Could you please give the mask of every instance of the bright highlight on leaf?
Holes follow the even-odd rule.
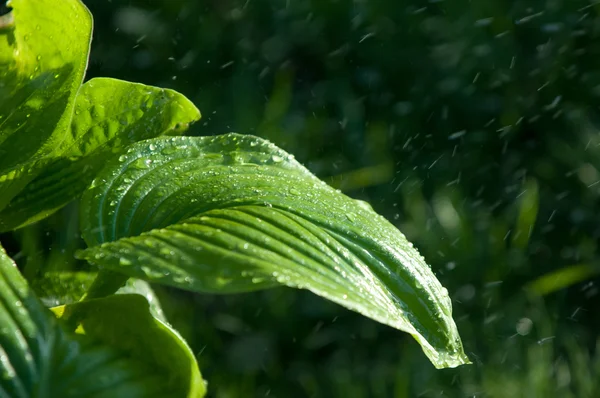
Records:
[[[174,91],[106,78],[92,79],[81,86],[87,63],[92,24],[90,13],[79,0],[60,1],[40,0],[12,0],[14,23],[0,30],[0,135],[0,232],[16,229],[45,218],[77,197],[84,191],[108,157],[118,155],[128,144],[168,133],[179,133],[201,117],[198,109],[184,96]]]
[[[13,23],[0,30],[0,111],[0,210],[30,181],[43,170],[46,161],[56,156],[68,133],[75,97],[82,82],[87,64],[91,35],[92,19],[86,7],[79,1],[31,0],[11,0]]]
[[[60,156],[47,162],[45,168],[14,197],[6,208],[0,212],[0,231],[12,230],[46,217],[80,195],[87,187],[109,157],[119,155],[125,147],[137,141],[155,137],[169,133],[177,133],[187,128],[189,124],[200,118],[200,112],[185,96],[172,90],[106,78],[95,78],[82,85],[77,96],[73,116],[68,135],[63,142]]]
[[[305,289],[380,322],[412,334],[436,367],[454,367],[468,362],[452,317],[450,298],[421,256],[397,229],[363,202],[352,200],[319,180],[284,151],[257,137],[229,134],[224,136],[199,138],[185,137],[152,139],[132,145],[123,156],[108,163],[82,198],[82,230],[89,247],[79,255],[100,267],[128,275],[193,291],[227,293],[250,291],[280,285]]]
[[[205,389],[194,356],[179,336],[167,326],[150,315],[147,301],[140,295],[119,295],[66,307],[66,312],[77,308],[78,319],[86,335],[66,332],[52,313],[42,306],[32,292],[12,261],[0,246],[0,396],[13,398],[46,397],[76,398],[81,397],[143,398],[152,397],[203,397]]]

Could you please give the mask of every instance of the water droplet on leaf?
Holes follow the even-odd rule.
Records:
[[[168,156],[174,154],[177,150],[176,148],[172,147],[167,147],[163,149],[162,148],[161,153]]]
[[[132,264],[132,263],[129,259],[122,257],[119,260],[119,264],[122,266],[127,266]]]
[[[151,165],[152,161],[153,160],[142,158],[138,159],[131,165],[135,168],[140,169],[146,169]]]

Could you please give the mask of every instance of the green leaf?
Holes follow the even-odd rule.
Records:
[[[87,64],[92,25],[91,15],[79,0],[11,0],[13,23],[0,29],[0,209],[43,169],[46,160],[51,159],[60,148],[67,134],[73,109],[74,100],[83,78]]]
[[[573,285],[590,279],[600,273],[600,266],[589,264],[575,264],[551,272],[541,276],[526,285],[525,290],[529,293],[536,296],[544,296],[569,287]]]
[[[84,238],[90,247],[78,255],[105,269],[148,280],[199,292],[231,293],[249,291],[280,285],[305,289],[380,322],[412,334],[436,367],[454,367],[468,362],[452,317],[450,298],[421,256],[397,229],[363,202],[352,200],[319,180],[289,155],[268,142],[255,137],[230,134],[217,137],[179,137],[154,139],[132,145],[125,155],[108,163],[82,198],[81,211]]]
[[[147,301],[139,295],[120,295],[86,304],[80,313],[81,322],[88,336],[66,332],[55,317],[35,297],[13,262],[0,246],[0,396],[13,398],[46,397],[72,398],[89,396],[123,398],[176,396],[187,397],[202,397],[205,388],[192,355],[182,339],[166,326],[150,316]],[[158,350],[164,350],[163,358],[157,358]],[[115,341],[120,333],[124,341]],[[167,370],[166,360],[173,361]]]
[[[31,287],[35,294],[46,307],[53,307],[61,305],[70,304],[79,301],[88,289],[95,278],[97,274],[93,272],[45,272],[42,276],[30,281]]]
[[[97,276],[96,272],[62,272],[45,272],[43,276],[32,281],[31,286],[38,298],[48,307],[54,307],[67,304],[72,304],[79,301],[87,291]],[[144,296],[150,305],[150,311],[154,317],[166,323],[166,319],[158,299],[149,284],[142,280],[130,278],[125,286],[118,290],[116,294],[138,294]]]
[[[516,222],[515,231],[512,237],[512,245],[516,248],[523,250],[526,248],[528,243],[536,221],[539,208],[539,191],[537,181],[531,178],[529,178],[525,181],[522,193],[520,195],[520,203]]]
[[[97,78],[87,82],[82,86],[76,99],[75,110],[69,135],[63,144],[61,155],[47,165],[43,172],[27,185],[0,214],[0,231],[6,231],[21,227],[46,217],[80,195],[90,183],[96,174],[110,156],[118,156],[125,146],[137,141],[155,137],[168,133],[178,133],[185,129],[190,123],[201,118],[198,109],[183,95],[171,90],[106,78]]]
[[[143,296],[148,303],[150,312],[154,318],[164,323],[168,323],[159,301],[159,300],[149,283],[143,280],[130,278],[127,282],[127,284],[121,288],[115,293],[120,294],[135,294]]]
[[[151,315],[148,301],[143,296],[136,294],[120,294],[100,299],[96,299],[53,308],[52,311],[59,317],[75,314],[78,326],[77,331],[99,341],[147,364],[152,364],[153,372],[162,382],[161,391],[153,391],[153,395],[159,396],[159,392],[171,397],[203,397],[206,391],[206,385],[202,378],[193,353],[179,334],[169,326]]]

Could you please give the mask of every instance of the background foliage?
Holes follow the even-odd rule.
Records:
[[[176,89],[194,101],[204,116],[192,129],[191,134],[252,133],[269,139],[291,153],[317,175],[355,198],[368,200],[375,209],[397,225],[421,251],[453,298],[455,318],[472,366],[437,372],[408,336],[304,292],[283,289],[232,296],[195,295],[173,290],[159,290],[166,315],[195,351],[212,397],[331,397],[592,397],[600,395],[600,358],[595,352],[600,322],[597,316],[600,221],[600,109],[600,4],[586,0],[466,1],[310,0],[86,0],[96,22],[88,77],[106,76]],[[77,231],[77,210],[73,204],[45,221],[1,238],[28,278],[59,269],[79,270],[87,266],[73,259],[73,251],[83,246]]]

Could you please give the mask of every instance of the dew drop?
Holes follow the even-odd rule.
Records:
[[[192,283],[192,278],[191,278],[188,276],[181,275],[177,275],[173,277],[173,281],[179,284],[184,284],[191,285]]]
[[[171,147],[167,147],[163,149],[162,148],[161,153],[168,156],[173,154],[178,150],[175,148]]]
[[[154,271],[151,267],[145,266],[141,266],[141,271],[148,277],[154,279],[159,279],[165,277],[165,273],[155,270]]]
[[[133,163],[133,167],[139,169],[146,169],[151,165],[152,161],[153,160],[143,158],[139,158]]]
[[[122,266],[127,266],[132,264],[132,263],[129,259],[122,257],[119,260],[119,264]]]
[[[159,252],[162,254],[166,256],[170,256],[174,254],[173,251],[167,248],[163,247],[164,248],[161,248]]]

